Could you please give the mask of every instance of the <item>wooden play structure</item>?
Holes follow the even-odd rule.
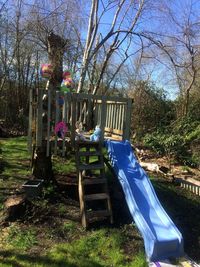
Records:
[[[127,98],[91,95],[87,94],[65,93],[58,91],[56,93],[49,90],[43,90],[39,89],[30,91],[29,121],[28,142],[29,151],[33,154],[36,149],[42,147],[45,152],[47,158],[50,158],[52,154],[59,155],[63,157],[67,155],[70,151],[74,151],[75,155],[77,171],[81,217],[83,226],[87,227],[90,222],[94,218],[102,218],[109,217],[111,223],[113,222],[111,205],[107,182],[105,175],[104,158],[102,152],[102,145],[105,138],[120,140],[130,139],[131,112],[132,106],[132,100]],[[96,125],[100,126],[102,133],[101,138],[99,142],[93,142],[89,140],[89,136]],[[55,132],[55,127],[59,122],[63,122],[67,129],[62,138],[59,138]],[[84,136],[85,140],[76,140],[76,128],[77,122],[82,123]],[[91,164],[90,157],[96,157],[96,162]],[[88,209],[88,203],[92,204],[92,209]],[[88,190],[93,193],[88,195]],[[95,189],[89,190],[88,187]]]

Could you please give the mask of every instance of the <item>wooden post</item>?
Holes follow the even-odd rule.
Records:
[[[77,113],[76,115],[77,108],[76,110],[77,100],[77,96],[76,94],[72,94],[72,112],[71,116],[72,116],[71,133],[71,141],[73,148],[75,145],[75,138],[76,122]]]
[[[46,154],[48,158],[50,155],[50,137],[51,133],[50,135],[51,129],[51,90],[48,90],[48,104],[47,119],[47,149]]]
[[[59,106],[58,102],[59,104],[59,91],[56,91],[56,95],[55,102],[56,107],[55,122],[55,127],[56,125],[59,121],[60,113]],[[57,155],[57,140],[58,138],[56,134],[55,138],[54,151],[55,155]]]
[[[87,115],[87,120],[86,118],[87,124],[87,130],[91,130],[93,126],[93,122],[92,124],[93,120],[92,111],[93,111],[92,104],[92,100],[90,97],[88,100]]]
[[[32,150],[32,131],[33,115],[33,105],[32,107],[33,101],[33,91],[34,90],[30,89],[29,94],[29,119],[28,134],[28,150],[30,154]]]
[[[124,127],[123,140],[129,140],[130,138],[130,127],[131,123],[132,107],[132,99],[128,99],[126,108],[124,124]]]
[[[104,140],[104,135],[106,120],[107,111],[106,98],[105,96],[102,97],[102,101],[101,116],[101,130],[102,132],[101,139],[102,144]]]
[[[43,131],[42,123],[43,125],[42,116],[43,110],[42,106],[42,102],[43,90],[39,90],[38,93],[38,100],[37,117],[37,121],[36,138],[36,146],[38,147],[42,146],[42,140],[43,136],[42,129]]]
[[[66,126],[67,124],[67,105],[68,107],[66,99],[66,93],[64,96],[64,103],[63,110],[62,119],[65,124]],[[65,154],[65,136],[64,136],[62,144],[62,155],[64,158]]]

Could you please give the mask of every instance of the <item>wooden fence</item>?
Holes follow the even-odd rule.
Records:
[[[47,156],[50,152],[50,146],[52,149],[52,142],[54,147],[54,153],[57,154],[58,144],[58,138],[54,132],[55,126],[58,122],[63,121],[67,125],[69,130],[67,134],[73,147],[75,140],[76,122],[78,121],[83,123],[85,131],[93,130],[96,125],[100,125],[102,132],[102,140],[107,136],[113,137],[123,140],[130,138],[130,130],[131,118],[132,100],[127,98],[101,96],[85,94],[67,93],[57,92],[53,94],[50,90],[46,91],[42,90],[38,90],[36,93],[32,91],[30,93],[29,120],[29,135],[28,142],[30,151],[32,150],[32,146],[34,143],[36,147],[40,147],[43,141],[47,140]],[[65,138],[63,138],[62,153],[64,156],[65,152]],[[47,99],[45,105],[43,100],[44,94],[47,94]],[[46,115],[46,121],[43,119]],[[43,116],[45,112],[47,114]]]
[[[176,178],[175,181],[183,188],[190,191],[195,194],[199,196],[200,196],[200,186],[191,182],[185,180],[180,178]]]

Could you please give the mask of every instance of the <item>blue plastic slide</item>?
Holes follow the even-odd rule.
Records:
[[[129,141],[124,141],[120,142],[108,140],[105,143],[113,168],[120,182],[123,189],[128,207],[132,217],[134,220],[144,240],[145,250],[147,257],[149,261],[156,261],[166,259],[170,257],[181,257],[184,253],[182,235],[169,217],[161,205],[157,197],[153,187],[147,175],[138,162],[133,152]],[[173,199],[172,204],[173,206]]]

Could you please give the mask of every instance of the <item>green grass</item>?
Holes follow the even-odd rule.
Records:
[[[122,200],[113,210],[114,212],[118,211],[119,215],[115,226],[109,227],[103,224],[87,231],[83,229],[80,224],[78,199],[72,199],[67,196],[69,192],[69,187],[61,193],[54,191],[54,186],[50,185],[43,191],[42,197],[33,201],[31,208],[27,211],[26,218],[20,221],[10,223],[6,226],[0,226],[0,267],[26,267],[30,266],[37,267],[125,267],[143,267],[147,266],[145,259],[143,241],[135,226],[127,223],[122,214],[123,209]],[[198,261],[200,260],[199,252],[200,248],[200,236],[199,232],[200,226],[200,211],[199,213],[200,198],[187,191],[164,179],[154,177],[152,182],[161,203],[166,211],[175,223],[183,235],[185,245],[185,249],[188,255]],[[27,178],[24,173],[30,173],[29,166],[29,156],[26,150],[26,138],[15,138],[11,139],[2,140],[1,145],[4,167],[0,174],[0,208],[6,198],[14,193]],[[72,157],[65,160],[55,157],[53,160],[54,170],[58,173],[69,173],[75,171],[75,164]],[[114,181],[111,173],[107,172],[111,189],[114,190]]]
[[[4,139],[0,140],[1,151],[2,151],[1,155],[1,159],[0,182],[0,211],[3,207],[3,204],[5,200],[10,194],[12,192],[14,193],[16,189],[17,189],[26,181],[28,176],[31,174],[30,165],[30,156],[28,153],[27,148],[26,137],[20,137],[18,138],[12,138]]]
[[[138,267],[147,266],[144,253],[143,242],[136,229],[133,225],[128,225],[110,228],[103,226],[87,231],[80,226],[79,209],[79,205],[78,201],[70,200],[67,196],[67,190],[61,197],[58,192],[54,192],[54,187],[50,185],[45,189],[41,198],[33,201],[26,215],[23,219],[16,222],[11,222],[6,226],[0,226],[1,235],[0,238],[0,267],[26,267],[30,266],[37,267],[96,267],[107,267],[118,267],[122,266],[127,267],[131,266]],[[0,174],[0,207],[8,196],[15,194],[16,190],[21,186],[30,174],[29,161],[30,157],[26,149],[26,138],[21,138],[5,139],[1,141],[3,168]],[[74,158],[73,156],[65,160],[58,157],[53,157],[53,168],[56,173],[70,173],[76,171]]]
[[[56,245],[51,250],[46,253],[46,255],[34,257],[31,255],[29,255],[22,250],[20,250],[21,246],[18,246],[17,250],[12,249],[3,251],[0,251],[0,259],[4,267],[11,266],[17,266],[58,267],[76,266],[77,267],[111,267],[109,266],[118,267],[143,267],[147,266],[143,252],[139,252],[136,256],[132,256],[133,259],[129,256],[126,255],[122,247],[123,247],[124,242],[127,242],[127,235],[122,235],[118,229],[101,229],[99,230],[94,230],[87,233],[87,235],[80,238],[70,243],[64,243]],[[25,242],[26,246],[28,244]],[[24,245],[24,238],[23,243]]]
[[[64,174],[74,172],[72,173],[76,172],[75,161],[75,157],[71,157],[68,159],[67,160],[57,156],[53,157],[53,169],[55,173],[63,174],[64,172]]]
[[[199,210],[200,204],[200,198],[191,192],[184,189],[173,183],[163,179],[152,178],[152,182],[159,199],[162,205],[170,217],[183,235],[185,251],[189,256],[197,261],[200,261],[200,253],[199,255],[200,247],[200,214]]]
[[[6,239],[6,243],[13,249],[18,248],[24,250],[30,249],[30,248],[38,243],[37,237],[36,236],[36,232],[33,228],[27,229],[20,229],[19,226],[11,225],[11,227],[9,227],[9,230],[8,235]]]

